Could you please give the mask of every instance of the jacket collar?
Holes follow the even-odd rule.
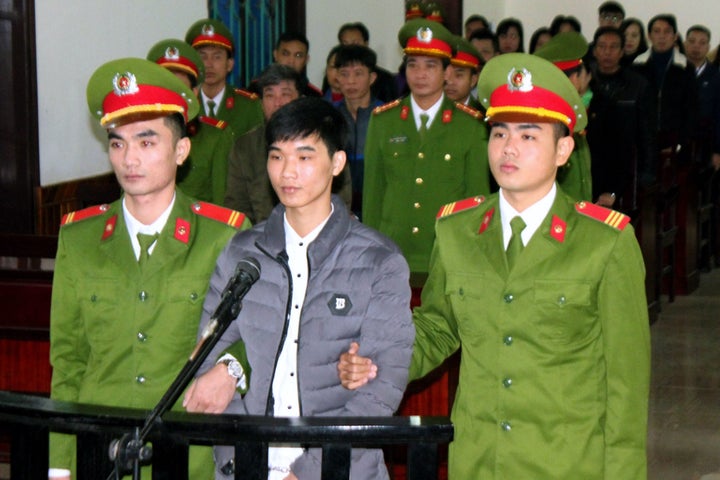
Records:
[[[688,62],[686,57],[676,48],[673,49],[673,54],[671,59],[671,63],[681,68],[686,68]],[[652,53],[652,48],[647,48],[649,49],[637,56],[633,62],[633,64],[644,64],[648,62]]]
[[[336,195],[332,195],[331,199],[333,206],[333,211],[325,226],[314,241],[309,245],[308,254],[311,266],[320,265],[330,254],[335,247],[342,242],[350,228],[352,220],[342,199]],[[269,253],[275,258],[279,257],[286,258],[285,247],[284,215],[285,206],[279,203],[273,210],[266,222],[263,234],[258,240],[258,246]]]

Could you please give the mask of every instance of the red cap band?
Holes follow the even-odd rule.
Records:
[[[569,130],[573,131],[576,121],[576,114],[570,105],[560,96],[550,91],[534,85],[530,91],[523,91],[510,88],[506,83],[495,89],[491,95],[490,102],[491,107],[487,109],[486,115],[490,121],[500,121],[504,118],[516,119],[527,118],[544,119],[561,122],[568,126]]]
[[[573,68],[578,66],[582,63],[582,59],[577,59],[575,60],[561,61],[553,62],[559,69],[565,71]]]
[[[192,75],[197,79],[199,75],[196,65],[185,57],[180,57],[176,59],[168,59],[163,56],[158,59],[156,63],[166,68],[171,69],[178,69],[184,72],[188,73]]]
[[[105,126],[126,115],[144,113],[182,113],[186,123],[188,106],[186,100],[179,94],[171,90],[152,85],[138,85],[137,93],[118,95],[113,91],[106,96],[103,102],[103,110],[104,114],[101,120],[101,125]]]
[[[452,56],[452,49],[449,44],[441,40],[433,38],[429,42],[421,41],[416,37],[414,36],[408,39],[404,52],[411,55],[420,55],[437,56],[451,58]]]
[[[212,35],[207,35],[203,34],[199,35],[193,39],[192,46],[194,47],[198,47],[206,45],[215,45],[220,46],[226,48],[231,51],[233,50],[233,46],[232,41],[224,36],[215,33]]]
[[[458,51],[455,57],[452,58],[451,62],[453,65],[478,69],[479,65],[479,59],[476,57],[468,53],[462,51]]]

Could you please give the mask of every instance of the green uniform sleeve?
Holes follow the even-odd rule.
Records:
[[[650,368],[650,336],[644,278],[645,270],[641,253],[632,228],[629,224],[619,236],[602,279],[598,294],[598,313],[602,324],[607,384],[607,400],[605,426],[605,478],[614,480],[646,478],[646,446]]]
[[[465,164],[466,191],[463,198],[474,196],[479,194],[486,195],[490,194],[490,176],[488,156],[488,132],[484,123],[476,120],[472,133],[467,137],[476,145],[471,150],[471,156]]]
[[[233,132],[230,127],[226,127],[215,146],[212,154],[211,161],[212,168],[211,173],[211,185],[212,191],[211,202],[221,206],[225,197],[228,173],[228,161],[229,155],[232,149],[235,137]]]
[[[381,127],[377,116],[373,115],[369,123],[364,152],[364,172],[362,205],[363,221],[366,224],[377,229],[381,221],[381,214],[382,204],[385,194],[385,176],[383,172],[383,168],[382,147],[381,142],[384,137],[381,131]]]

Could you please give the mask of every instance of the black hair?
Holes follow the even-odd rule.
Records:
[[[279,49],[281,43],[288,43],[293,41],[297,41],[303,43],[306,47],[308,53],[310,48],[308,38],[303,34],[299,32],[290,31],[292,32],[285,32],[280,35],[276,43],[275,48],[276,50]]]
[[[676,17],[672,14],[666,13],[662,13],[664,14],[659,14],[651,18],[648,24],[648,30],[647,28],[648,33],[652,31],[653,24],[659,21],[664,21],[670,25],[675,33],[677,33],[677,22]]]
[[[468,17],[465,21],[463,25],[465,29],[470,23],[477,22],[481,22],[485,25],[484,29],[490,30],[490,23],[487,19],[487,18],[481,15],[477,14],[473,14]],[[473,32],[476,31],[475,29]]]
[[[338,42],[342,43],[341,37],[346,31],[351,30],[355,30],[359,31],[365,43],[369,43],[369,32],[366,26],[361,22],[354,22],[350,23],[346,23],[341,26],[338,32]]]
[[[171,131],[174,143],[183,138],[188,136],[186,123],[183,114],[177,112],[170,115],[163,117],[165,126],[167,126]]]
[[[618,2],[612,1],[606,1],[601,4],[598,9],[598,14],[601,15],[605,13],[619,13],[624,19],[625,13],[624,8]]]
[[[553,128],[554,138],[556,142],[561,138],[572,135],[569,128],[565,123],[559,122],[553,122],[552,124]]]
[[[495,53],[499,53],[499,42],[496,34],[493,33],[489,30],[483,29],[476,30],[470,35],[469,41],[476,40],[491,40]]]
[[[291,67],[284,65],[273,63],[268,66],[258,77],[256,81],[257,91],[262,98],[264,88],[277,85],[284,81],[288,81],[294,84],[298,94],[302,94],[303,80],[300,74]]]
[[[577,18],[573,16],[558,15],[553,18],[549,28],[551,35],[554,36],[560,32],[560,27],[564,24],[568,24],[572,27],[575,32],[581,33],[581,23]]]
[[[496,34],[498,38],[502,35],[507,33],[509,29],[514,27],[518,31],[519,39],[519,46],[517,52],[524,53],[524,37],[522,24],[519,19],[513,18],[506,18],[499,23],[496,30]]]
[[[595,32],[593,38],[593,44],[597,44],[598,40],[602,35],[611,34],[617,36],[620,40],[620,45],[621,49],[624,48],[625,43],[625,39],[623,33],[617,28],[610,26],[604,26],[598,28]]]
[[[534,53],[537,48],[537,44],[541,36],[545,34],[552,36],[551,30],[547,27],[541,27],[534,31],[530,39],[529,46],[529,53]]]
[[[334,65],[336,68],[340,68],[354,64],[360,64],[368,68],[370,72],[376,71],[377,57],[374,51],[367,47],[360,45],[346,45],[340,47],[336,53]]]
[[[626,30],[632,25],[637,25],[640,33],[640,40],[637,51],[638,53],[642,53],[648,49],[648,44],[646,38],[644,25],[643,25],[642,21],[636,18],[631,17],[624,20],[620,25],[619,29],[623,37],[623,44],[625,43],[624,40]]]
[[[330,156],[344,148],[347,131],[346,123],[341,113],[328,102],[320,98],[312,97],[302,97],[283,106],[272,115],[266,126],[266,141],[268,146],[276,142],[299,139],[317,135],[325,145]]]
[[[699,32],[704,33],[708,38],[708,42],[711,38],[711,33],[709,29],[703,25],[696,24],[688,28],[686,34],[686,38],[688,37],[691,32]]]

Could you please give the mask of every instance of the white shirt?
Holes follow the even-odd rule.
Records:
[[[173,207],[175,200],[175,193],[171,202],[164,212],[150,225],[144,225],[130,213],[126,206],[125,197],[122,201],[122,205],[124,218],[136,259],[139,259],[140,253],[140,246],[137,237],[138,233],[148,234],[152,235],[161,232],[167,222]],[[148,254],[152,254],[157,243],[157,240],[148,248]]]
[[[501,187],[499,193],[499,204],[503,234],[504,248],[507,249],[512,233],[510,222],[515,216],[520,216],[526,225],[521,234],[522,244],[526,246],[549,212],[551,208],[557,193],[556,183],[553,183],[552,187],[548,193],[542,198],[531,206],[527,208],[521,213],[517,212],[506,200]]]
[[[291,308],[287,332],[278,361],[272,384],[272,392],[274,400],[274,417],[300,417],[298,385],[297,380],[297,347],[298,343],[300,319],[307,289],[308,275],[308,265],[307,250],[309,245],[318,235],[322,230],[332,214],[332,209],[330,215],[305,237],[300,237],[289,224],[286,217],[284,223],[285,231],[286,251],[288,255],[288,264],[291,272],[292,290]],[[290,465],[303,453],[303,449],[298,447],[285,446],[281,447],[270,447],[268,452],[269,475],[267,480],[283,480],[290,471]]]
[[[200,88],[202,100],[204,105],[204,110],[208,116],[210,114],[210,108],[208,102],[211,100],[215,102],[214,115],[217,116],[226,87],[223,87],[221,91],[214,97],[210,99]]]
[[[443,102],[444,98],[444,92],[440,97],[438,101],[434,104],[427,110],[423,110],[416,102],[413,96],[410,95],[412,109],[416,126],[419,131],[422,123],[420,117],[420,115],[424,113],[428,115],[428,120],[426,126],[429,129]]]

